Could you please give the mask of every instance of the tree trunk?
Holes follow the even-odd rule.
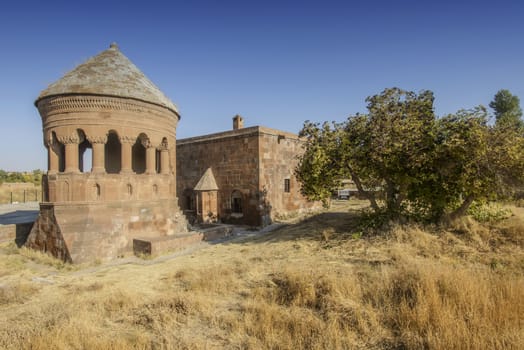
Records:
[[[351,175],[352,179],[356,186],[360,195],[366,197],[369,201],[374,211],[377,212],[379,211],[379,207],[377,203],[375,198],[374,193],[367,191],[364,190],[360,180],[357,174],[350,169],[349,171]]]
[[[405,185],[401,185],[399,190],[397,192],[394,199],[394,208],[395,212],[400,213],[400,211],[402,204],[406,197],[407,190],[407,186]]]
[[[385,192],[386,198],[385,197],[386,202],[386,205],[388,212],[393,213],[397,211],[396,204],[396,200],[395,196],[396,192],[394,184],[389,181],[390,180],[385,180],[386,182],[386,189],[385,187],[386,193]]]
[[[459,208],[449,214],[447,218],[450,222],[455,220],[465,215],[465,214],[474,200],[474,196],[472,195],[468,195]]]

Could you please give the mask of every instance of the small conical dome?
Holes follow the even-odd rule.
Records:
[[[112,96],[117,97],[130,98],[162,106],[174,112],[178,115],[178,111],[175,105],[124,55],[120,52],[116,44],[112,43],[110,48],[89,59],[66,74],[59,80],[49,85],[47,89],[43,90],[35,102],[35,106],[41,100],[47,97],[59,95],[82,94]]]
[[[195,191],[215,191],[219,189],[216,182],[214,175],[211,168],[208,168],[197,184],[194,188]]]

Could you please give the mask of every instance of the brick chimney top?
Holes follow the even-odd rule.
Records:
[[[244,127],[243,122],[244,122],[243,117],[242,117],[238,114],[233,117],[233,130],[236,130],[241,129]]]

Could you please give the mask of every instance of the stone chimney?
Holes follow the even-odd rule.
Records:
[[[243,118],[239,115],[238,114],[233,117],[233,130],[236,130],[241,129],[244,127]]]

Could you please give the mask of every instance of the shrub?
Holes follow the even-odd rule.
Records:
[[[502,207],[498,204],[494,203],[473,202],[468,210],[468,214],[472,216],[473,218],[479,222],[485,222],[492,223],[500,221],[509,218],[511,215],[511,211],[508,209]]]

